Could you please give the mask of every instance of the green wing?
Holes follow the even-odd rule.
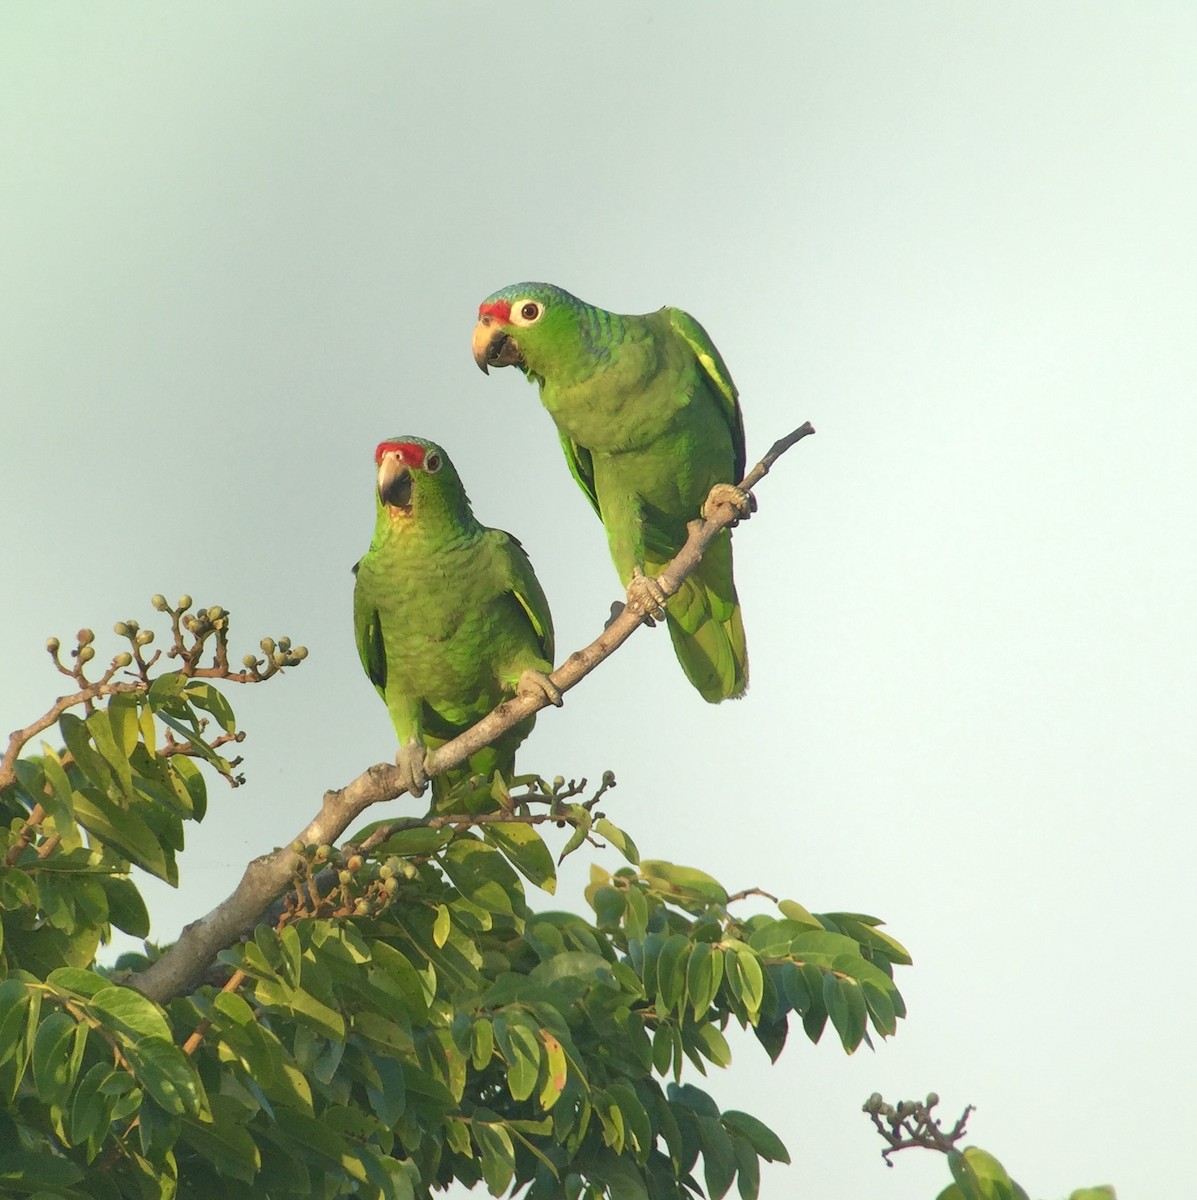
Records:
[[[354,594],[354,618],[355,642],[363,668],[378,692],[385,698],[385,690],[387,675],[387,666],[380,619],[376,606],[367,596],[368,590],[359,574],[360,562],[352,569],[357,578]]]
[[[742,414],[738,401],[738,393],[730,374],[719,352],[699,322],[681,309],[667,308],[671,329],[688,343],[706,374],[714,384],[721,402],[721,411],[732,435],[735,457],[735,477],[730,482],[738,483],[745,475],[746,451]],[[571,463],[571,469],[578,479],[577,472]]]
[[[581,488],[597,514],[602,517],[595,486],[591,451],[579,446],[562,432],[560,438],[570,472]]]
[[[550,664],[554,662],[555,640],[551,614],[546,596],[535,574],[527,555],[518,539],[502,530],[492,529],[488,533],[501,559],[509,591],[514,597],[527,620],[543,658]]]

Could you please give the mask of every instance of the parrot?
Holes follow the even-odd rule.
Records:
[[[735,486],[745,472],[745,440],[737,390],[719,353],[697,319],[672,306],[644,315],[621,315],[594,307],[551,283],[527,282],[504,287],[482,301],[471,341],[478,367],[515,366],[539,386],[541,401],[554,420],[570,471],[605,526],[611,554],[632,608],[666,620],[676,656],[693,686],[710,703],[743,696],[748,684],[748,657],[741,611],[734,584],[730,530],[721,531],[711,543],[698,567],[667,602],[653,579],[684,545],[689,520],[708,513],[708,495],[718,485],[710,505],[731,503],[742,520],[753,510],[752,496]]]
[[[510,534],[478,523],[459,476],[444,449],[429,440],[405,435],[384,440],[376,447],[376,523],[370,547],[354,568],[354,624],[356,645],[364,671],[388,708],[401,747],[396,757],[404,789],[421,795],[434,750],[476,723],[502,701],[516,694],[539,693],[559,707],[562,695],[549,678],[554,652],[554,632],[548,601],[521,544]],[[458,767],[433,778],[433,802],[439,802],[462,778],[499,771],[510,780],[517,748],[533,728],[533,714]]]

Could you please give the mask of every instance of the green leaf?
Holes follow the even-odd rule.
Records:
[[[522,889],[514,872],[506,860],[490,845],[472,838],[460,837],[445,849],[438,859],[446,874],[462,896],[488,911],[508,915],[523,909]]]
[[[242,1109],[228,1097],[213,1095],[211,1099],[212,1120],[206,1121],[184,1118],[180,1128],[180,1137],[213,1165],[220,1175],[251,1183],[261,1166],[261,1156],[254,1138],[244,1126]]]
[[[789,919],[814,930],[820,930],[824,928],[820,921],[802,905],[794,901],[782,899],[778,904],[778,909]]]
[[[396,1124],[406,1109],[406,1084],[402,1064],[394,1058],[375,1056],[371,1058],[379,1079],[379,1087],[367,1087],[367,1097],[374,1112],[388,1129]]]
[[[213,685],[203,681],[192,679],[185,685],[184,692],[186,699],[199,708],[209,713],[225,733],[232,734],[236,732],[236,723],[233,711],[226,697]]]
[[[690,950],[690,941],[681,934],[674,934],[668,938],[659,955],[657,973],[658,977],[657,992],[662,1009],[671,1011],[677,1008],[684,995],[686,977],[685,970],[685,962]]]
[[[113,925],[135,938],[146,938],[150,931],[150,921],[148,911],[140,892],[130,878],[117,876],[106,876],[100,880],[108,900],[109,919]]]
[[[144,1039],[156,1038],[169,1043],[171,1039],[170,1028],[160,1008],[134,988],[110,985],[94,994],[90,1002],[92,1013],[103,1018],[105,1028],[120,1035],[131,1044]]]
[[[686,993],[695,1018],[700,1018],[705,1014],[718,987],[715,975],[714,961],[716,953],[710,943],[700,942],[694,946],[688,961],[686,984]],[[721,958],[719,964],[719,977],[723,976]]]
[[[207,794],[205,781],[198,765],[184,755],[176,755],[167,760],[168,776],[173,790],[184,811],[197,821],[202,821],[206,814]]]
[[[603,837],[621,853],[627,861],[634,866],[639,864],[639,853],[631,837],[608,819],[604,817],[594,821],[593,828],[594,832]]]
[[[473,1021],[470,1032],[471,1046],[471,1061],[476,1071],[481,1071],[490,1063],[494,1050],[494,1032],[490,1021],[484,1017],[478,1017]]]
[[[105,795],[117,784],[111,770],[103,758],[92,746],[89,728],[82,719],[71,713],[64,713],[59,720],[59,728],[66,746],[75,762],[85,776]]]
[[[452,841],[455,835],[451,829],[436,829],[424,827],[418,827],[396,832],[375,848],[373,855],[382,861],[391,856],[407,857],[433,854]],[[355,836],[359,840],[367,833],[371,826],[367,826]]]
[[[499,848],[519,871],[534,884],[551,894],[555,892],[556,884],[555,868],[551,854],[538,832],[528,824],[504,822],[483,827],[484,837]]]
[[[760,1169],[758,1155],[744,1138],[733,1138],[733,1142],[737,1164],[736,1183],[741,1200],[758,1200],[760,1182]]]
[[[33,1049],[33,1076],[39,1099],[49,1106],[59,1106],[72,1087],[74,1078],[70,1070],[71,1049],[76,1029],[76,1020],[65,1012],[52,1012],[39,1026]]]
[[[29,874],[17,867],[9,867],[0,873],[0,908],[11,911],[28,910],[34,913],[40,906],[40,898],[37,886]]]
[[[168,1114],[176,1116],[186,1115],[198,1115],[201,1099],[199,1080],[189,1059],[170,1041],[151,1037],[126,1045],[124,1052],[138,1082],[148,1095]]]
[[[718,1066],[725,1067],[729,1065],[732,1057],[730,1048],[723,1034],[717,1026],[708,1023],[697,1026],[696,1037],[699,1048],[705,1056]]]
[[[54,822],[56,831],[63,837],[65,845],[69,848],[79,843],[73,810],[73,789],[59,757],[52,747],[43,742],[42,769],[51,788],[51,797],[43,796],[43,803]]]
[[[763,1001],[765,982],[763,969],[755,953],[743,943],[731,942],[726,960],[727,973],[733,992],[743,1004],[751,1020],[755,1022]]]
[[[542,1029],[538,1032],[545,1047],[546,1068],[545,1079],[539,1098],[542,1109],[548,1111],[556,1103],[567,1083],[567,1062],[564,1048],[556,1036],[546,1029]]]
[[[69,1121],[70,1144],[78,1146],[100,1135],[106,1135],[111,1125],[112,1100],[103,1092],[103,1085],[115,1074],[109,1063],[101,1062],[92,1066],[79,1083],[71,1102]]]
[[[591,900],[596,916],[596,923],[603,928],[618,926],[626,907],[625,892],[612,887],[600,887],[593,893]]]
[[[97,749],[115,773],[125,796],[132,799],[132,771],[128,756],[118,743],[109,714],[105,709],[95,711],[84,721]]]
[[[138,701],[136,696],[127,693],[114,695],[109,701],[107,711],[115,745],[118,752],[127,762],[139,742],[139,728],[137,715]]]
[[[240,1058],[247,1072],[259,1086],[268,1087],[275,1077],[277,1067],[281,1062],[281,1047],[266,1038],[255,1017],[254,1010],[242,997],[234,993],[221,991],[213,997],[211,1019],[221,1041]]]
[[[500,1196],[507,1190],[514,1175],[515,1157],[510,1136],[501,1124],[484,1124],[475,1119],[471,1125],[471,1132],[479,1153],[483,1175],[490,1193],[494,1196]]]
[[[15,1054],[24,1034],[31,998],[28,986],[21,979],[11,978],[0,983],[0,1064],[4,1063]]]
[[[142,868],[173,885],[177,883],[177,869],[172,855],[168,857],[158,837],[133,808],[121,808],[97,792],[90,790],[75,794],[75,811],[78,821],[92,834]]]
[[[723,905],[727,903],[727,892],[720,883],[708,874],[697,869],[658,860],[645,860],[640,865],[641,874],[657,885],[666,884],[661,890],[667,894],[693,897],[705,904]]]
[[[707,1187],[707,1193],[711,1200],[719,1200],[727,1191],[735,1175],[737,1163],[734,1146],[731,1138],[717,1118],[708,1116],[697,1116],[697,1123],[703,1154],[704,1177]]]
[[[22,1193],[36,1193],[43,1190],[53,1195],[82,1181],[84,1177],[82,1170],[72,1162],[44,1151],[0,1150],[0,1191],[7,1187]]]
[[[865,1033],[866,1005],[859,986],[853,980],[841,979],[829,974],[824,977],[823,996],[828,1014],[847,1052],[852,1053],[860,1043]]]
[[[756,1153],[767,1161],[787,1163],[791,1161],[789,1154],[784,1144],[772,1130],[761,1121],[747,1113],[737,1110],[727,1110],[722,1113],[723,1124],[730,1130],[746,1139],[752,1146]]]
[[[433,924],[432,934],[434,943],[438,948],[443,947],[450,934],[451,926],[451,921],[449,909],[443,903],[436,906],[436,917]]]

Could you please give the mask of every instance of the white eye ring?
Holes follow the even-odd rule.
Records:
[[[530,298],[523,298],[512,305],[509,319],[511,324],[520,327],[527,327],[539,322],[547,307],[542,303]]]
[[[430,474],[438,473],[441,468],[442,464],[441,456],[435,452],[431,452],[425,459],[425,469]]]

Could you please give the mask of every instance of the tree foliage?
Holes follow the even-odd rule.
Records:
[[[212,772],[236,784],[239,761],[222,755],[241,735],[223,685],[263,682],[305,657],[284,638],[229,668],[227,612],[154,599],[172,625],[166,656],[143,657],[153,637],[132,620],[115,626],[130,644],[98,678],[87,676],[95,639],[85,629],[65,666],[51,641],[53,659],[79,689],[11,740],[0,783],[0,1189],[18,1195],[109,1198],[186,1195],[419,1197],[453,1180],[531,1197],[632,1197],[757,1196],[761,1161],[789,1161],[783,1143],[755,1116],[721,1108],[694,1079],[729,1063],[728,1024],[746,1026],[775,1059],[795,1023],[813,1041],[830,1025],[846,1051],[893,1032],[905,1009],[892,970],[910,958],[873,917],[849,913],[815,915],[790,900],[753,914],[707,873],[640,857],[632,838],[603,813],[612,779],[588,794],[585,782],[472,779],[429,816],[366,827],[345,847],[297,845],[289,892],[209,965],[201,985],[155,1002],[137,988],[157,949],[101,967],[95,956],[114,928],[144,939],[150,920],[130,868],[177,883],[186,822],[204,819]],[[620,850],[628,865],[612,874],[593,866],[585,897],[593,917],[531,908],[527,886],[552,894],[559,860],[600,839]],[[571,830],[557,861],[540,833],[546,823]],[[28,742],[56,723],[59,738],[28,754]]]

